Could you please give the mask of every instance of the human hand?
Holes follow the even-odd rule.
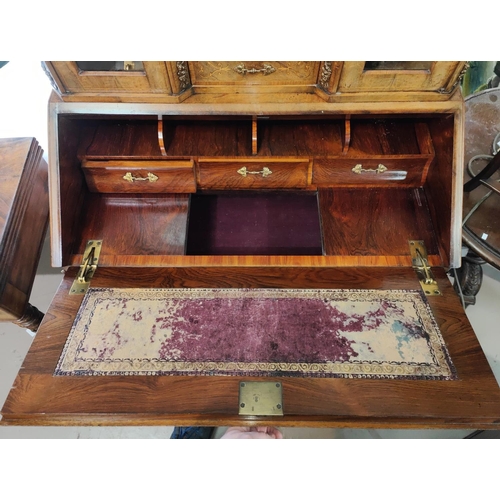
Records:
[[[220,439],[283,439],[283,434],[276,427],[270,427],[263,426],[259,427],[230,427],[224,434]]]

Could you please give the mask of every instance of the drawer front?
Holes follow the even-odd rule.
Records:
[[[266,160],[251,158],[240,158],[231,160],[209,159],[199,159],[199,187],[205,189],[252,189],[303,188],[307,187],[308,160],[278,160],[274,159]]]
[[[227,62],[219,61],[215,62],[205,61],[203,62],[189,62],[190,75],[193,85],[207,85],[211,86],[232,85],[242,85],[261,86],[277,84],[294,85],[312,85],[316,83],[320,62],[304,62],[296,61],[286,62],[252,61],[231,61]]]
[[[174,160],[160,161],[136,160],[132,161],[83,161],[82,166],[90,192],[115,193],[194,193],[196,189],[196,184],[193,161],[178,161]]]
[[[413,157],[389,157],[385,156],[365,158],[331,158],[314,160],[312,181],[314,185],[321,187],[374,185],[387,187],[392,186],[421,186],[425,176],[430,157],[420,155]]]

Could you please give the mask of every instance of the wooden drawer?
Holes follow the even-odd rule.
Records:
[[[244,158],[230,159],[206,158],[199,160],[199,187],[206,189],[264,189],[287,188],[307,188],[307,176],[309,161],[304,159],[268,159]]]
[[[193,161],[161,160],[148,160],[118,161],[114,160],[100,161],[83,161],[82,166],[90,192],[113,193],[192,193],[196,191],[196,184]]]
[[[348,158],[344,157],[321,159],[314,159],[312,181],[315,186],[322,187],[347,186],[358,186],[365,185],[390,187],[413,186],[418,187],[423,184],[431,158],[430,154],[414,156],[375,156],[368,158]]]
[[[188,62],[192,84],[196,86],[217,86],[232,85],[245,86],[249,85],[253,86],[274,85],[278,84],[287,85],[313,85],[317,81],[320,62],[298,61],[283,62],[255,61],[231,61],[227,62],[221,61],[203,61],[201,62]]]

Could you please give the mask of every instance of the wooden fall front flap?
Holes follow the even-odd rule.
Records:
[[[284,415],[279,417],[247,417],[239,415],[238,399],[239,385],[242,381],[262,381],[263,377],[223,376],[114,375],[106,376],[54,376],[55,369],[83,297],[68,294],[77,270],[72,267],[65,277],[26,358],[2,411],[2,424],[33,425],[258,425],[394,427],[435,427],[496,428],[500,423],[500,390],[460,303],[443,271],[434,269],[442,295],[427,298],[446,344],[457,374],[457,380],[414,380],[278,377],[264,379],[282,383]],[[406,268],[212,268],[196,268],[98,269],[91,283],[91,287],[148,288],[260,288],[415,289],[419,286],[413,270]]]

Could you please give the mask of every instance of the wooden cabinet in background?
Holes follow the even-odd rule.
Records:
[[[36,331],[43,317],[42,313],[29,303],[29,299],[47,228],[49,212],[47,170],[47,164],[42,156],[43,152],[35,138],[12,138],[0,140],[0,313],[0,321],[11,321],[25,328]]]

